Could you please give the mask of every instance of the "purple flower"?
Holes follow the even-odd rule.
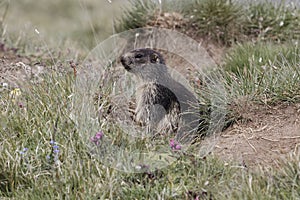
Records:
[[[51,140],[50,143],[51,144],[53,149],[53,153],[58,154],[59,152],[59,147],[55,141],[53,140]]]
[[[56,154],[60,153],[59,152],[59,149],[55,149],[52,151]]]
[[[175,146],[175,142],[174,139],[170,139],[170,146],[171,148]]]
[[[95,134],[95,136],[90,138],[91,142],[95,143],[97,146],[104,135],[102,131],[99,131],[99,132]]]
[[[102,131],[98,131],[100,132],[96,133],[95,138],[100,139],[102,138],[104,134],[103,133]]]
[[[23,155],[28,151],[28,148],[23,148],[23,151],[19,151],[20,154]]]
[[[19,108],[24,108],[24,104],[21,102],[18,103]]]
[[[178,142],[173,139],[170,139],[170,143],[169,144],[171,149],[174,150],[181,150],[182,147],[181,146]]]
[[[175,150],[181,150],[181,145],[177,144],[175,147]]]
[[[53,140],[51,140],[50,143],[51,145],[55,145],[57,143]]]
[[[53,153],[58,154],[59,152],[59,146],[55,144],[55,145],[52,146],[53,150]]]
[[[59,147],[55,141],[53,140],[50,141],[50,145],[51,145],[53,150],[51,154],[52,155],[48,155],[47,154],[46,159],[49,161],[51,158],[53,154],[53,161],[56,162],[59,160],[59,151],[60,153]]]

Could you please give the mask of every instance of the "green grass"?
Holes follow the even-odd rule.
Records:
[[[150,172],[134,174],[121,172],[109,167],[102,165],[100,161],[91,155],[70,117],[72,106],[71,96],[74,80],[73,74],[62,74],[54,72],[44,77],[43,83],[35,85],[28,84],[27,89],[21,89],[22,94],[15,99],[9,97],[10,91],[3,91],[1,101],[4,105],[1,109],[1,121],[2,127],[0,131],[1,140],[0,145],[1,149],[0,164],[1,168],[0,175],[0,196],[27,199],[57,199],[66,198],[75,199],[79,198],[94,199],[100,198],[119,199],[154,199],[158,198],[171,199],[192,199],[197,197],[205,199],[271,199],[275,197],[281,199],[299,199],[299,168],[297,164],[300,156],[295,155],[282,170],[266,171],[249,171],[244,167],[220,161],[211,156],[200,158],[190,155],[179,154],[177,161],[165,168]],[[58,157],[55,161],[51,140],[55,140],[60,150]],[[23,102],[24,108],[19,108],[19,102]],[[19,153],[25,148],[29,149],[23,154]],[[46,159],[49,154],[52,159]]]
[[[243,31],[245,35],[256,38],[259,38],[259,40],[280,42],[285,41],[289,41],[293,39],[299,39],[300,34],[299,29],[299,10],[295,7],[285,5],[284,2],[280,3],[277,5],[267,2],[263,2],[259,3],[254,3],[250,4],[248,9],[243,11],[245,12],[244,21]]]
[[[24,45],[33,53],[37,46],[44,45],[40,40],[41,35],[49,47],[54,48],[63,47],[68,47],[72,49],[78,48],[82,51],[87,51],[93,48],[94,46],[114,33],[114,19],[118,18],[121,14],[121,8],[127,5],[127,2],[120,0],[116,0],[111,3],[108,1],[97,2],[92,0],[81,0],[77,1],[67,0],[62,2],[58,1],[50,1],[42,0],[37,3],[37,2],[30,0],[26,1],[18,0],[12,1],[2,0],[0,6],[0,17],[5,16],[3,24],[6,26],[2,27],[5,31],[5,35],[6,43],[12,46],[16,46],[22,49]],[[9,4],[6,16],[5,14],[5,7]],[[40,36],[36,34],[35,29],[39,29]]]
[[[64,72],[54,71],[44,76],[44,80],[38,84],[27,83],[22,87],[20,96],[11,96],[11,89],[5,89],[1,93],[1,114],[0,145],[1,149],[0,164],[0,196],[27,199],[41,199],[82,198],[94,199],[99,198],[122,199],[154,199],[158,198],[173,199],[190,199],[198,197],[205,199],[271,199],[275,198],[282,199],[299,199],[299,155],[295,155],[281,170],[274,169],[270,171],[257,170],[253,171],[232,163],[226,163],[211,156],[203,158],[195,157],[192,153],[175,155],[178,159],[167,167],[153,171],[135,174],[121,172],[113,168],[103,165],[99,159],[92,155],[77,128],[70,115],[75,106],[72,101],[74,90],[74,75],[67,65],[63,65]],[[53,145],[49,143],[52,139],[56,141],[60,151],[56,159],[53,151]],[[117,135],[121,132],[111,132],[107,129],[103,129],[105,134]],[[138,141],[137,146],[145,146],[145,141]],[[129,143],[123,144],[129,149],[133,145]],[[24,148],[29,148],[26,152],[21,154]],[[24,107],[20,108],[19,103],[23,103]],[[168,149],[168,144],[164,143],[165,148]],[[238,85],[243,87],[243,82]],[[234,92],[238,91],[235,87]]]
[[[91,157],[89,150],[85,145],[70,117],[72,106],[72,89],[74,78],[72,73],[62,74],[54,72],[44,77],[43,83],[35,85],[28,84],[28,89],[21,89],[22,94],[15,99],[9,97],[10,91],[1,92],[1,102],[5,105],[1,109],[1,121],[2,127],[0,131],[1,140],[0,175],[0,196],[27,199],[43,199],[80,198],[95,199],[99,198],[122,199],[154,199],[158,198],[173,199],[198,198],[209,199],[271,199],[275,197],[282,199],[299,199],[299,169],[297,165],[299,157],[295,156],[282,170],[265,172],[261,171],[249,171],[241,166],[237,166],[232,163],[225,163],[210,156],[205,158],[198,158],[191,155],[179,155],[177,160],[168,167],[151,172],[133,174],[121,172],[105,166],[95,157]],[[53,148],[49,141],[55,140],[60,150],[58,160],[54,160]],[[24,154],[20,154],[24,147],[29,148]],[[19,102],[24,102],[24,108],[19,107]],[[47,155],[51,155],[52,159],[46,159]]]
[[[232,3],[231,1],[223,0],[198,0],[190,4],[186,9],[185,13],[189,18],[190,23],[194,25],[199,35],[222,44],[230,44],[235,42],[235,40],[239,40],[240,34],[242,23],[241,19],[242,13],[242,6],[236,3]]]
[[[131,7],[126,9],[120,19],[116,22],[116,27],[115,25],[116,31],[117,33],[132,29],[138,28],[145,27],[147,22],[150,20],[152,20],[156,13],[157,6],[154,2],[150,1],[136,0],[131,0],[130,3]]]
[[[116,147],[123,146],[130,156],[137,149],[148,150],[160,144],[166,155],[177,159],[165,168],[139,173],[125,173],[103,164],[99,158],[92,154],[86,142],[93,133],[85,134],[79,131],[72,114],[77,105],[73,103],[75,78],[67,61],[81,59],[77,51],[86,51],[85,47],[76,49],[61,37],[60,49],[51,48],[47,45],[43,36],[37,36],[33,29],[33,37],[25,32],[18,37],[9,37],[5,34],[1,37],[2,42],[9,42],[18,47],[20,53],[29,57],[34,61],[43,62],[47,68],[55,68],[42,76],[43,81],[36,83],[27,83],[22,85],[20,95],[12,95],[13,88],[0,87],[0,197],[18,199],[197,199],[268,199],[299,199],[300,183],[299,154],[295,154],[279,169],[248,169],[238,164],[225,162],[211,155],[200,157],[195,155],[198,143],[187,153],[170,151],[167,138],[162,138],[151,146],[147,146],[149,138],[138,140],[134,145],[128,136],[123,136],[120,128],[104,121],[99,121],[106,138],[111,139]],[[182,5],[208,9],[196,10],[190,9],[194,16],[192,23],[201,22],[198,26],[199,35],[210,36],[220,43],[232,46],[227,52],[223,65],[217,71],[217,75],[212,72],[211,77],[216,77],[224,87],[225,96],[217,93],[209,93],[213,89],[204,84],[199,92],[200,98],[208,110],[211,103],[207,96],[215,95],[223,106],[247,97],[249,101],[260,102],[270,105],[284,102],[293,103],[300,103],[300,86],[299,49],[297,44],[284,40],[297,39],[298,10],[288,10],[263,4],[250,5],[250,10],[244,13],[244,7],[222,0],[214,1],[198,1],[194,4],[185,3]],[[118,31],[144,26],[161,7],[140,1],[133,1],[133,6],[118,23]],[[77,33],[78,29],[71,29],[71,35],[88,40],[103,29],[88,25]],[[74,11],[80,11],[64,2],[60,8],[70,7],[64,12],[57,12],[67,18],[72,18]],[[172,8],[166,4],[161,8],[169,11],[188,12],[177,7]],[[55,148],[52,139],[56,142],[60,153],[54,153]],[[112,153],[110,157],[116,161],[117,154]],[[22,4],[17,5],[25,8],[25,14],[29,8]],[[55,1],[50,10],[56,9]],[[205,12],[209,9],[217,13]],[[255,43],[245,42],[254,39]],[[59,70],[55,67],[54,62],[59,66]],[[265,20],[258,20],[260,15]],[[266,27],[273,27],[265,32]],[[246,32],[239,33],[240,28]],[[102,103],[110,100],[102,99]],[[47,20],[41,18],[41,23]],[[67,26],[62,31],[69,30]],[[148,166],[152,163],[142,163]],[[279,25],[282,20],[284,25]]]
[[[300,62],[299,52],[299,48],[297,44],[289,44],[279,45],[268,43],[260,43],[256,44],[250,43],[245,43],[247,44],[238,45],[229,51],[225,60],[224,70],[225,83],[228,90],[232,91],[232,96],[237,97],[245,96],[252,100],[259,101],[266,104],[272,104],[285,101],[290,102],[300,102],[300,89],[299,85],[300,77],[299,60]]]
[[[116,27],[117,33],[134,28],[140,28],[144,27],[150,22],[156,19],[161,12],[179,12],[184,16],[187,26],[177,29],[178,31],[190,33],[195,37],[202,38],[224,45],[230,46],[239,42],[251,41],[255,40],[262,41],[285,42],[290,40],[299,39],[300,34],[299,23],[299,10],[291,6],[287,6],[283,3],[275,4],[267,2],[243,3],[238,1],[222,0],[192,0],[183,2],[181,1],[177,2],[169,1],[164,2],[160,5],[159,3],[152,3],[140,0],[131,0],[132,7],[126,10]]]

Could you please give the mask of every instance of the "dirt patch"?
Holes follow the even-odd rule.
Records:
[[[189,22],[182,14],[175,12],[164,12],[162,13],[158,12],[153,19],[148,21],[146,27],[153,27],[167,29],[176,31],[182,33],[196,41],[205,49],[213,61],[218,65],[222,64],[226,49],[226,46],[219,44],[213,40],[205,37],[198,34],[199,30],[195,27],[189,23]],[[179,59],[179,64],[181,63]]]
[[[213,152],[216,155],[227,161],[233,161],[248,167],[258,166],[262,166],[266,167],[271,166],[279,166],[280,164],[290,153],[298,151],[300,148],[300,104],[296,105],[282,105],[273,107],[261,106],[253,106],[253,105],[244,107],[241,111],[244,112],[243,116],[246,120],[229,128],[217,137],[217,142]],[[212,138],[207,138],[205,142],[209,142]]]
[[[45,72],[45,69],[44,64],[40,64],[42,63],[35,61],[39,59],[37,59],[33,57],[22,56],[17,53],[18,50],[14,48],[9,48],[4,45],[5,44],[0,44],[0,86],[19,87],[25,81],[31,80],[36,81],[38,81],[40,77],[38,76]]]
[[[21,64],[19,63],[28,63],[28,61],[27,59],[17,55],[16,52],[18,50],[14,49],[6,48],[4,44],[0,44],[0,83],[3,84],[7,84],[11,82],[12,82],[13,77],[15,77],[19,75],[18,73],[22,68]]]

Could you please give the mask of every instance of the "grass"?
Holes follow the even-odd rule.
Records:
[[[237,40],[240,34],[241,26],[242,6],[227,0],[211,0],[213,1],[205,0],[198,0],[188,6],[185,12],[189,17],[191,22],[196,28],[199,35],[204,36],[219,43],[230,44]]]
[[[267,2],[262,2],[258,3],[253,3],[249,5],[248,11],[243,11],[247,14],[244,17],[244,21],[245,19],[243,30],[245,35],[251,36],[259,39],[265,41],[271,40],[276,42],[287,41],[294,39],[299,39],[299,28],[298,30],[299,22],[299,10],[295,7],[287,6],[282,2],[277,5]]]
[[[248,199],[271,198],[275,196],[281,199],[299,199],[299,169],[297,165],[298,154],[280,171],[259,172],[249,171],[244,167],[222,162],[212,157],[200,158],[189,155],[180,155],[176,161],[166,168],[150,172],[130,174],[118,171],[112,168],[104,166],[96,157],[91,156],[69,115],[72,107],[72,101],[69,97],[72,93],[72,85],[74,78],[72,73],[61,76],[57,71],[44,77],[44,83],[36,85],[30,85],[30,90],[21,89],[21,95],[14,99],[9,97],[9,90],[1,94],[6,96],[7,101],[1,111],[2,127],[0,132],[1,138],[1,157],[0,161],[1,171],[1,187],[0,196],[27,199],[37,199],[86,198],[90,199],[99,198],[124,199],[140,198],[151,199],[155,198],[178,199],[189,199],[198,197],[205,199]],[[50,141],[55,140],[60,151],[56,161],[53,151],[53,146]],[[20,108],[19,102],[24,102],[24,107]],[[29,149],[21,154],[25,147]],[[46,158],[50,155],[51,159]]]
[[[268,43],[261,43],[255,44],[251,43],[247,43],[242,45],[238,45],[227,54],[224,67],[225,71],[224,76],[226,80],[225,83],[232,92],[234,97],[243,96],[247,96],[252,100],[260,101],[263,103],[271,105],[280,102],[299,102],[300,93],[299,82],[300,78],[299,61],[300,61],[298,44],[287,44],[279,45]]]
[[[0,132],[1,138],[1,152],[0,165],[2,170],[0,174],[1,186],[0,193],[2,197],[9,197],[27,199],[41,199],[82,198],[93,199],[97,198],[124,199],[153,199],[157,198],[174,199],[192,199],[196,197],[206,199],[271,199],[275,196],[280,199],[299,199],[299,169],[297,165],[299,156],[295,155],[282,170],[265,172],[261,171],[249,171],[244,167],[222,162],[213,157],[199,158],[192,155],[180,155],[176,161],[166,168],[150,172],[130,174],[118,171],[112,168],[102,165],[101,161],[90,155],[90,151],[86,147],[69,115],[72,103],[70,96],[74,79],[72,73],[62,76],[58,73],[54,72],[45,78],[43,83],[31,86],[30,90],[22,89],[22,94],[15,99],[8,98],[10,91],[4,92],[8,99],[1,111],[2,127]],[[56,160],[53,151],[53,146],[50,141],[55,140],[60,151]],[[18,102],[25,102],[24,107],[20,108]],[[29,149],[23,153],[25,147]],[[50,155],[51,159],[46,158]]]
[[[14,1],[2,0],[0,6],[0,16],[5,16],[4,24],[6,44],[19,47],[21,50],[23,46],[33,53],[35,47],[41,45],[40,37],[35,33],[35,29],[39,30],[40,34],[50,48],[57,48],[61,46],[66,46],[72,49],[78,48],[82,51],[88,51],[101,41],[105,39],[114,33],[114,19],[119,17],[121,13],[121,7],[127,6],[127,3],[121,0],[116,0],[111,3],[106,0],[100,3],[90,0],[80,0],[75,2],[71,0],[67,0],[63,2],[57,1],[50,1],[42,0],[38,3],[30,0],[25,2],[18,0]],[[9,4],[6,16],[5,14],[5,9]]]
[[[104,137],[101,144],[109,150],[109,146],[104,146],[106,140],[112,141],[115,146],[124,148],[128,155],[135,153],[135,149],[148,150],[161,145],[165,157],[176,158],[166,167],[155,170],[148,162],[135,168],[142,173],[126,173],[106,165],[91,150],[87,143],[96,132],[86,133],[80,132],[72,114],[78,105],[74,104],[74,89],[75,79],[74,74],[68,63],[70,59],[79,59],[76,51],[69,46],[70,52],[52,50],[40,36],[31,38],[25,34],[19,38],[9,38],[18,47],[20,52],[35,61],[44,62],[47,67],[53,69],[43,76],[41,82],[23,84],[19,92],[13,88],[0,86],[0,194],[0,198],[30,199],[198,199],[299,199],[300,182],[299,155],[295,152],[281,168],[262,169],[252,170],[238,164],[225,162],[211,155],[200,157],[192,150],[185,153],[181,151],[175,152],[170,149],[168,138],[161,138],[149,146],[150,138],[142,139],[133,144],[128,136],[123,136],[119,128],[104,120],[99,121]],[[290,10],[263,4],[252,4],[248,12],[238,11],[243,8],[228,1],[198,1],[194,4],[183,5],[210,9],[216,11],[213,15],[203,10],[192,11],[195,15],[193,23],[202,22],[197,34],[211,36],[216,41],[226,45],[230,44],[224,63],[217,71],[216,77],[220,80],[226,93],[226,102],[222,95],[213,93],[225,104],[246,97],[251,101],[264,103],[270,105],[284,102],[293,103],[300,103],[299,84],[300,79],[299,60],[299,49],[297,43],[286,43],[287,38],[296,40],[298,18],[294,14],[299,10]],[[133,1],[134,7],[129,10],[119,22],[118,31],[144,26],[148,19],[161,8],[141,1]],[[32,55],[33,49],[29,50],[26,48],[32,42],[40,43],[31,46],[39,48],[34,52],[44,52],[38,57]],[[98,30],[91,31],[90,26],[79,33],[77,37],[91,37],[90,33]],[[114,161],[123,156],[111,151],[111,154],[103,155]],[[202,97],[207,107],[212,103],[204,97],[210,93],[209,87]],[[69,11],[63,14],[70,17],[74,11],[71,6]],[[237,34],[241,27],[245,30],[242,37]],[[266,19],[260,27],[259,15]],[[161,9],[174,9],[165,4]],[[51,51],[52,59],[44,56]],[[243,15],[253,16],[244,21]],[[2,42],[9,40],[4,33]],[[101,102],[109,102],[109,98],[104,98]],[[198,150],[198,143],[191,147]],[[249,43],[253,38],[257,39],[255,43]],[[273,27],[264,33],[266,27]],[[201,16],[207,16],[203,22]],[[284,26],[278,26],[282,20]],[[59,67],[58,71],[54,63]],[[152,170],[148,170],[148,164]]]
[[[238,1],[222,0],[194,0],[182,2],[178,2],[166,1],[161,4],[147,2],[140,0],[133,0],[131,3],[132,7],[125,12],[116,27],[117,32],[125,31],[134,28],[139,28],[146,27],[149,23],[157,18],[159,13],[168,12],[178,12],[183,15],[187,25],[177,29],[184,33],[193,33],[193,37],[200,38],[204,38],[210,41],[223,45],[230,46],[240,42],[251,41],[265,41],[282,42],[299,39],[300,34],[299,23],[299,11],[296,7],[290,6],[286,6],[284,2],[277,4],[266,2],[243,3]]]
[[[125,11],[123,15],[116,24],[115,28],[117,33],[132,29],[144,27],[146,25],[147,21],[153,19],[157,6],[154,2],[150,1],[136,0],[132,0],[130,1],[131,7]]]

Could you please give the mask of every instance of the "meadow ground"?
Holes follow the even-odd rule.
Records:
[[[298,39],[299,10],[293,7],[274,7],[270,4],[254,4],[244,10],[245,5],[233,4],[224,0],[202,1],[198,0],[178,6],[166,3],[161,6],[143,1],[133,1],[133,7],[124,16],[121,7],[124,1],[107,1],[99,3],[92,1],[65,2],[56,1],[37,4],[33,1],[23,2],[2,2],[3,19],[2,24],[0,75],[1,80],[0,95],[1,114],[0,147],[0,196],[9,198],[38,199],[221,199],[300,199],[300,181],[300,79]],[[111,34],[129,29],[151,26],[169,28],[184,33],[201,43],[218,65],[218,69],[210,73],[220,75],[226,92],[227,127],[219,134],[205,136],[198,145],[216,142],[213,151],[203,158],[193,154],[175,153],[176,161],[170,163],[168,167],[151,171],[146,170],[141,173],[125,173],[104,165],[89,152],[70,115],[75,106],[73,101],[75,74],[74,68],[80,68],[83,60],[93,46]],[[121,132],[115,128],[113,133],[105,122],[101,129],[106,137],[115,137],[114,144],[119,144]],[[134,145],[129,143],[129,153]],[[25,21],[32,23],[23,27]],[[145,145],[145,140],[136,145]],[[207,107],[212,106],[207,101]],[[11,6],[6,12],[7,5]]]

